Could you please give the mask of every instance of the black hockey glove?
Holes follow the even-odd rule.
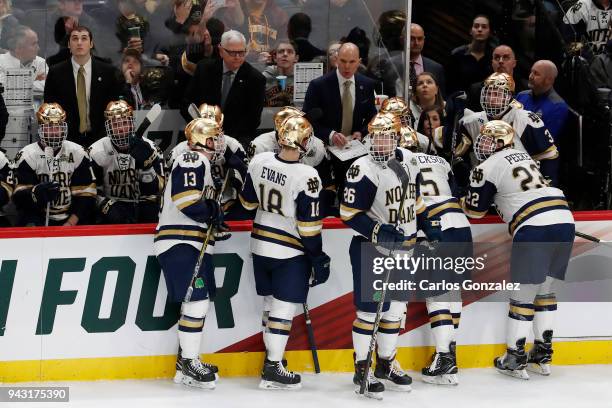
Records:
[[[101,204],[101,212],[103,215],[104,221],[109,224],[131,224],[136,222],[134,204],[129,202],[117,201],[110,199],[105,199]]]
[[[320,255],[316,256],[311,260],[313,268],[313,278],[310,284],[311,287],[313,287],[326,282],[328,280],[330,273],[330,263],[331,259],[326,253],[322,252]]]
[[[210,199],[206,199],[205,202],[209,210],[209,216],[206,222],[209,226],[213,226],[218,230],[222,231],[224,227],[224,215],[223,210],[217,201]]]
[[[146,169],[150,168],[153,164],[157,154],[154,148],[147,142],[140,138],[130,138],[130,155],[134,158],[135,162],[136,168],[141,169]]]
[[[371,238],[372,243],[379,245],[390,250],[393,250],[401,248],[405,238],[403,233],[390,224],[377,224],[374,228],[372,233]]]
[[[60,184],[57,182],[43,182],[33,187],[31,193],[34,203],[41,205],[45,205],[57,199],[60,193]]]
[[[236,154],[234,154],[228,147],[224,155],[226,162],[226,167],[238,171],[243,179],[246,177],[247,170],[247,166],[243,159]]]

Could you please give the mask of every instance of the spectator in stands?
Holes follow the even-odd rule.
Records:
[[[439,107],[440,106],[432,105],[423,110],[419,119],[418,117],[418,125],[416,131],[426,136],[431,139],[433,138],[434,130],[438,128],[443,125],[444,114],[444,110]]]
[[[461,90],[468,91],[471,84],[483,81],[487,77],[491,74],[491,66],[490,62],[492,58],[493,50],[491,43],[492,32],[489,17],[481,14],[474,18],[471,26],[470,35],[472,39],[470,43],[456,48],[451,53],[451,57],[446,70],[449,83],[449,94]]]
[[[443,110],[445,105],[444,99],[443,99],[440,88],[436,81],[435,77],[432,73],[424,72],[417,76],[416,85],[416,89],[413,95],[410,105],[411,112],[418,121],[424,109],[434,106],[435,107]],[[419,126],[418,122],[414,124],[415,129]]]
[[[328,72],[336,69],[338,64],[338,52],[342,44],[338,40],[330,44],[327,50],[326,72]]]
[[[423,28],[417,24],[411,24],[410,37],[410,75],[409,79],[414,94],[417,85],[416,82],[418,75],[424,72],[428,72],[432,74],[442,94],[445,95],[445,76],[443,66],[433,60],[423,56],[422,53],[425,43],[425,33]],[[403,96],[403,92],[404,86],[402,82],[405,70],[402,55],[397,55],[392,58],[395,65],[398,69],[401,76],[401,80],[397,81],[396,86],[396,95]]]
[[[94,45],[91,30],[83,26],[78,26],[71,31],[69,42],[70,51],[72,55],[71,59],[57,64],[50,68],[45,85],[44,94],[44,102],[57,102],[63,107],[67,114],[68,132],[68,140],[86,147],[105,135],[104,116],[104,110],[109,101],[118,99],[120,88],[115,68],[92,57],[91,51]]]
[[[175,34],[184,34],[188,32],[189,27],[200,22],[202,19],[202,9],[198,7],[193,7],[193,0],[173,0],[173,10],[172,14],[165,22],[165,26]]]
[[[297,62],[299,57],[296,51],[296,45],[290,40],[280,40],[276,48],[273,53],[273,57],[276,64],[268,67],[262,72],[266,80],[266,106],[277,107],[293,105],[293,94],[294,88],[293,84],[294,74],[294,67]]]
[[[525,89],[514,76],[517,63],[514,51],[508,45],[500,45],[494,49],[492,56],[491,65],[493,72],[500,73],[506,73],[514,78],[517,92]],[[483,81],[471,84],[468,93],[468,101],[466,106],[473,111],[481,111],[480,100],[480,96],[483,85]]]
[[[183,116],[188,117],[186,110],[189,103],[194,103],[198,106],[203,103],[220,106],[225,116],[224,123],[225,133],[239,140],[246,147],[254,137],[259,126],[265,98],[265,79],[263,75],[245,61],[247,50],[246,39],[239,31],[231,30],[223,34],[219,48],[221,60],[213,59],[207,59],[199,62],[190,85],[187,89],[183,106]]]
[[[349,43],[343,43],[339,50],[338,57],[338,68],[314,80],[309,84],[304,101],[303,111],[309,113],[315,110],[321,110],[321,117],[312,120],[315,135],[322,140],[325,145],[333,145],[341,148],[353,140],[360,140],[368,133],[367,128],[368,123],[376,113],[374,94],[375,81],[357,72],[360,63],[359,56],[359,50],[355,44]],[[332,156],[332,164],[338,187],[338,191],[342,192],[346,173],[351,161],[342,162]]]
[[[56,22],[58,18],[62,18],[66,26],[66,32],[68,36],[71,29],[76,26],[96,27],[94,20],[85,12],[83,6],[85,0],[57,0],[57,7],[53,9],[41,20],[39,13],[31,18],[33,19],[28,25],[34,28],[39,35],[42,44],[46,44],[43,50],[43,55],[48,56],[52,55],[59,50],[57,43],[51,40],[54,38],[55,27],[52,22]],[[106,53],[104,48],[102,55]],[[103,47],[104,43],[99,45]]]
[[[305,62],[309,62],[313,60],[313,58],[324,55],[326,52],[316,47],[310,42],[308,38],[311,32],[311,19],[306,13],[297,13],[292,15],[288,22],[287,31],[288,38],[295,43],[297,48],[296,51],[300,57],[300,61]]]
[[[400,76],[399,67],[393,63],[398,61],[404,53],[404,43],[402,42],[403,32],[406,21],[406,15],[404,11],[398,10],[384,11],[379,17],[378,22],[378,28],[380,35],[377,42],[379,48],[369,62],[367,71],[369,76],[377,80],[382,83],[382,93],[388,96],[392,97],[396,95],[396,81]]]
[[[552,61],[546,60],[538,60],[533,65],[529,77],[529,90],[521,92],[518,94],[516,99],[524,105],[524,109],[536,113],[542,120],[554,139],[554,143],[558,145],[559,137],[563,130],[568,114],[568,106],[561,96],[554,90],[554,85],[558,72],[556,65]]]
[[[48,68],[45,60],[37,55],[39,50],[38,37],[36,33],[28,27],[20,25],[13,29],[10,36],[7,40],[9,52],[0,55],[0,68],[5,69],[17,69],[24,68],[31,69],[33,81],[33,93],[35,98],[42,99]]]
[[[121,70],[125,81],[120,94],[127,103],[136,110],[142,109],[146,102],[143,90],[140,85],[142,70],[142,61],[141,54],[138,50],[131,48],[126,48],[122,59]]]
[[[607,88],[612,89],[612,40],[609,40],[606,45],[606,50],[595,57],[590,66],[590,71],[594,80],[594,86],[597,88]]]
[[[12,0],[0,0],[0,49],[9,49],[7,43],[8,38],[11,34],[11,31],[15,29],[19,24],[19,22],[16,17],[12,13]]]

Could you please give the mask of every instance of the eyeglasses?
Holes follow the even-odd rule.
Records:
[[[229,50],[223,47],[221,47],[229,56],[234,57],[244,57],[246,54],[246,50],[241,50],[237,51]]]

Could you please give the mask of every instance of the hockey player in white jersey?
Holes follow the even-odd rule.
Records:
[[[337,207],[334,208],[336,195],[334,179],[328,153],[322,141],[318,138],[312,138],[309,142],[309,149],[299,161],[316,169],[322,181],[322,189],[320,197],[321,214],[324,218],[331,215],[337,215]],[[270,132],[264,133],[252,140],[247,150],[247,155],[249,160],[257,154],[264,152],[271,152],[278,153],[281,148],[278,139],[278,132],[282,123],[288,118],[292,116],[305,116],[304,112],[292,106],[285,106],[278,111],[274,117],[274,122],[275,130]]]
[[[471,171],[469,192],[462,200],[462,206],[468,216],[479,218],[486,214],[490,206],[494,203],[501,217],[508,225],[509,232],[513,237],[510,272],[512,281],[520,283],[520,289],[511,294],[507,328],[507,352],[494,360],[494,365],[500,372],[524,379],[529,379],[526,368],[545,375],[549,375],[552,355],[553,316],[556,309],[555,284],[560,280],[564,279],[573,244],[575,231],[574,220],[562,191],[547,184],[536,163],[528,154],[513,147],[514,135],[513,129],[504,121],[491,121],[484,125],[475,146],[475,151],[482,163]],[[533,325],[535,341],[534,347],[528,355],[525,351],[525,342]]]
[[[19,214],[18,225],[43,225],[62,226],[70,226],[89,223],[95,209],[96,197],[95,179],[89,158],[86,152],[80,145],[66,140],[68,128],[66,122],[66,113],[58,103],[43,103],[37,111],[39,141],[26,146],[16,155],[14,167],[15,187],[13,199]]]
[[[610,26],[612,18],[612,6],[608,2],[607,7],[603,7],[601,0],[578,0],[566,13],[563,19],[564,23],[576,26],[577,30],[582,33],[586,32],[586,35],[593,54],[597,55],[605,52],[605,46],[611,35]]]
[[[319,196],[321,189],[321,180],[313,168],[299,162],[300,156],[308,151],[308,143],[313,137],[312,125],[304,118],[295,116],[285,119],[279,130],[279,142],[281,149],[280,153],[266,152],[254,156],[250,162],[243,190],[240,195],[241,204],[248,210],[257,210],[251,235],[251,248],[257,294],[264,297],[264,308],[262,320],[266,323],[263,335],[266,352],[266,357],[261,376],[260,389],[301,389],[301,378],[299,374],[288,371],[283,363],[283,356],[297,306],[306,302],[309,287],[323,283],[328,279],[330,271],[330,259],[322,248],[322,221],[319,209]]]
[[[491,120],[502,120],[510,124],[514,131],[514,147],[519,150],[527,152],[535,161],[539,161],[542,174],[551,180],[552,185],[556,185],[558,177],[558,150],[550,133],[545,127],[543,122],[535,113],[525,110],[520,103],[513,99],[513,95],[515,88],[514,79],[506,73],[492,73],[484,82],[480,101],[483,111],[474,113],[467,112],[461,120],[461,127],[462,141],[456,149],[456,156],[464,156],[478,137],[481,126]]]
[[[249,218],[249,215],[244,212],[237,203],[238,194],[242,188],[244,178],[246,174],[246,154],[244,149],[238,140],[228,135],[222,133],[220,137],[225,140],[219,142],[225,144],[226,148],[223,154],[217,156],[211,163],[211,170],[214,177],[220,180],[224,179],[227,171],[232,171],[221,200],[225,214],[225,219],[230,220],[237,220]],[[198,109],[202,118],[214,119],[218,125],[222,128],[224,117],[220,108],[216,105],[211,105],[204,103]],[[188,141],[183,141],[173,148],[167,161],[168,169],[172,168],[173,163],[176,158],[185,151],[188,151]],[[223,235],[223,239],[229,238],[229,235]],[[217,240],[220,240],[221,235],[218,235]]]
[[[472,238],[470,225],[455,195],[453,175],[449,164],[443,157],[421,153],[416,133],[411,127],[402,126],[399,144],[400,148],[411,151],[404,153],[416,160],[421,176],[420,191],[427,208],[429,218],[440,222],[441,236],[438,257],[443,258],[472,257]],[[425,299],[436,349],[430,365],[422,369],[422,380],[428,383],[446,385],[458,385],[458,372],[456,360],[456,333],[458,329],[462,307],[460,292],[452,291],[450,292],[441,292]],[[454,271],[442,271],[436,270],[433,277],[428,277],[431,281],[460,282],[464,280],[466,272],[457,275]]]
[[[418,225],[433,240],[437,240],[436,234],[425,213],[426,208],[420,193],[420,174],[415,162],[409,157],[402,157],[401,162],[409,177],[409,193],[404,202],[403,208],[399,208],[402,197],[402,184],[399,178],[386,164],[395,157],[401,124],[388,114],[378,113],[368,125],[369,136],[365,139],[370,149],[369,154],[356,160],[347,171],[346,183],[341,203],[340,212],[342,220],[357,233],[352,239],[349,251],[352,267],[354,292],[353,297],[357,312],[352,332],[355,355],[355,372],[353,381],[358,387],[364,377],[370,339],[373,333],[377,304],[362,295],[362,274],[371,273],[374,258],[384,256],[374,245],[392,249],[402,246],[409,246],[415,243]],[[401,369],[395,357],[397,340],[406,306],[404,301],[385,302],[377,337],[377,361],[374,375],[367,378],[367,394],[376,398],[387,388],[399,391],[411,391],[412,378]]]
[[[104,113],[106,118],[105,126],[107,135],[90,146],[89,151],[98,187],[98,205],[101,221],[108,224],[150,223],[158,221],[159,197],[164,184],[163,163],[154,143],[146,138],[139,139],[134,137],[134,116],[132,107],[124,100],[109,102]]]
[[[414,121],[410,108],[410,107],[402,97],[392,97],[385,100],[382,105],[380,111],[382,113],[389,113],[396,116],[400,119],[402,126],[406,126],[412,129]],[[420,149],[428,154],[435,154],[437,151],[432,139],[423,134],[416,132],[417,137]]]
[[[202,332],[211,297],[216,289],[212,259],[215,241],[213,237],[209,242],[199,270],[193,281],[191,298],[184,302],[208,228],[220,227],[223,222],[223,212],[217,201],[213,199],[216,193],[210,162],[225,151],[221,134],[221,129],[214,120],[200,118],[190,122],[185,129],[189,150],[178,155],[168,176],[168,181],[164,190],[159,222],[155,232],[154,245],[155,252],[165,277],[169,299],[173,302],[182,302],[181,315],[178,326],[180,353],[175,381],[191,386],[205,388],[215,388],[215,373],[219,370],[215,366],[202,363],[199,359],[199,355]]]

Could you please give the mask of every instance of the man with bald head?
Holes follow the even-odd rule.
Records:
[[[367,133],[367,125],[376,112],[374,97],[375,82],[357,72],[360,62],[359,51],[356,45],[352,43],[343,43],[338,52],[337,69],[330,72],[312,81],[309,85],[305,97],[303,109],[305,113],[310,113],[315,134],[319,138],[327,145],[344,146],[353,139],[361,140]],[[338,191],[342,191],[345,175],[351,162],[341,162],[332,156],[332,163],[338,184]]]
[[[528,82],[529,90],[521,92],[517,95],[516,99],[524,105],[524,109],[534,112],[541,118],[553,137],[556,144],[558,140],[560,134],[563,130],[568,114],[568,106],[561,96],[554,90],[554,83],[558,73],[557,67],[552,61],[546,60],[539,60],[534,63],[531,69]]]
[[[521,81],[515,76],[515,70],[517,63],[514,51],[508,45],[498,45],[493,51],[491,65],[494,73],[505,73],[513,77],[516,85],[516,90],[519,91],[525,89],[525,87],[521,85]],[[474,111],[480,111],[480,96],[483,85],[482,81],[471,84],[468,94],[468,102],[467,107]]]

